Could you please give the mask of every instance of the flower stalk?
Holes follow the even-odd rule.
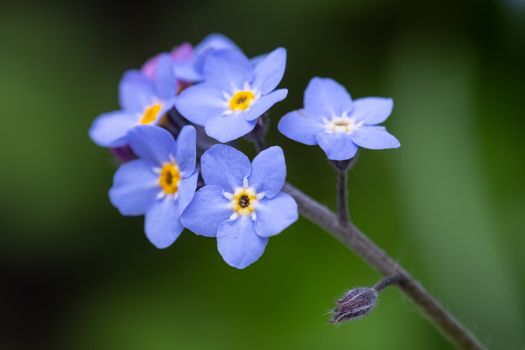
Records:
[[[336,214],[292,185],[287,183],[283,189],[294,198],[298,204],[300,213],[306,218],[319,226],[340,241],[348,248],[353,251],[364,261],[384,276],[397,276],[397,285],[404,294],[416,304],[425,315],[447,338],[460,349],[467,350],[481,350],[485,348],[477,338],[448,311],[414,278],[396,261],[388,255],[355,226],[351,222],[346,226],[341,225]]]
[[[337,194],[337,209],[339,224],[344,227],[348,226],[349,222],[348,206],[347,199],[347,185],[348,171],[345,169],[341,169],[337,168],[337,184],[336,188]]]
[[[340,225],[345,227],[349,224],[348,201],[347,185],[348,177],[348,172],[350,164],[350,161],[332,161],[332,165],[333,165],[337,173],[336,188],[336,198],[337,214]]]
[[[376,292],[380,293],[381,292],[386,288],[391,285],[398,285],[402,280],[403,282],[403,276],[401,275],[396,275],[392,276],[388,276],[379,281],[373,288]]]
[[[350,221],[348,203],[348,173],[355,163],[357,159],[358,153],[353,158],[346,160],[334,161],[330,161],[337,173],[336,188],[337,214],[340,225],[346,227]]]
[[[265,113],[262,117],[257,120],[257,124],[255,128],[246,137],[249,141],[253,142],[256,152],[258,153],[265,149],[266,147],[265,137],[269,127],[269,122],[268,113]]]

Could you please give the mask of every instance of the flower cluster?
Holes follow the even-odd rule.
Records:
[[[298,219],[298,209],[294,199],[282,191],[286,176],[284,151],[277,145],[261,151],[252,161],[234,147],[225,144],[250,135],[261,135],[253,129],[261,128],[260,120],[273,105],[285,99],[289,91],[277,88],[284,75],[286,63],[286,50],[282,48],[249,59],[229,38],[213,33],[194,48],[186,43],[151,58],[140,68],[125,72],[119,86],[120,110],[99,115],[90,129],[90,137],[97,145],[108,148],[123,161],[114,177],[113,185],[109,192],[111,203],[124,215],[145,215],[145,235],[158,249],[170,246],[186,228],[198,235],[216,238],[219,252],[228,265],[242,269],[259,259],[263,253],[270,237],[280,233]],[[378,124],[387,119],[392,109],[392,99],[364,98],[353,101],[342,86],[329,79],[313,78],[305,92],[304,109],[288,113],[281,120],[277,128],[287,137],[308,145],[319,145],[331,160],[351,159],[359,146],[372,149],[399,147],[398,141]]]

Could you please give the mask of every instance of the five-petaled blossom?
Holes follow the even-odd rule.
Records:
[[[278,234],[298,219],[297,205],[292,197],[281,191],[286,178],[286,167],[282,149],[277,146],[271,147],[258,154],[251,163],[243,153],[229,146],[219,144],[211,147],[201,158],[201,170],[205,185],[195,195],[193,200],[183,213],[181,221],[184,226],[199,235],[217,238],[218,249],[223,258],[229,265],[241,269],[256,261],[263,253],[270,237]]]
[[[207,134],[221,142],[228,142],[247,134],[255,128],[258,118],[276,103],[283,100],[287,95],[287,89],[274,90],[283,77],[286,63],[286,49],[278,48],[262,58],[255,66],[244,54],[237,50],[217,50],[206,56],[203,65],[204,82],[187,88],[181,93],[176,102],[176,108],[186,119],[195,124],[204,126]]]
[[[174,70],[177,77],[186,82],[198,82],[203,80],[203,67],[204,61],[207,55],[217,50],[228,49],[235,50],[242,52],[241,50],[233,41],[221,34],[209,34],[203,41],[196,46],[191,55],[187,55],[184,59],[176,60],[174,63]]]
[[[196,168],[196,150],[195,129],[191,126],[187,126],[182,129],[176,142],[169,132],[160,127],[140,126],[129,132],[128,137],[130,146],[139,159],[130,161],[120,166],[114,177],[114,183],[109,193],[112,204],[124,215],[130,216],[145,215],[145,232],[148,239],[158,248],[165,248],[169,246],[176,240],[183,230],[180,220],[180,215],[192,200],[196,190],[198,175]]]
[[[376,125],[383,122],[390,116],[393,106],[393,100],[388,98],[370,97],[353,100],[345,88],[332,79],[315,77],[309,83],[304,94],[304,109],[293,111],[285,115],[278,124],[279,131],[289,138],[307,145],[319,145],[331,160],[346,160],[354,157],[359,147],[371,149],[379,149],[396,148],[401,145],[395,137],[388,133],[384,127]]]
[[[163,116],[173,107],[178,86],[173,70],[173,62],[168,54],[161,54],[158,59],[156,67],[156,80],[151,80],[140,70],[131,70],[125,73],[119,85],[119,97],[121,110],[102,114],[95,120],[89,132],[92,140],[100,146],[113,148],[125,146],[129,143],[127,137],[128,132],[137,126],[144,125],[152,126],[158,124]]]

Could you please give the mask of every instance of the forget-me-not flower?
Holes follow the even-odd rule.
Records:
[[[156,70],[156,80],[151,80],[139,70],[131,70],[125,73],[119,85],[119,97],[121,110],[102,114],[94,121],[89,132],[92,140],[100,146],[113,148],[128,145],[127,132],[140,125],[146,125],[150,126],[158,124],[162,117],[173,107],[177,90],[177,80],[174,75],[172,61],[168,54],[162,54],[158,60]]]
[[[282,149],[277,146],[271,147],[258,154],[251,164],[248,158],[241,152],[229,146],[219,144],[211,147],[201,158],[201,170],[205,185],[196,193],[194,198],[183,214],[181,220],[184,226],[199,235],[217,238],[218,249],[223,258],[229,265],[241,269],[256,261],[263,253],[270,237],[279,233],[298,219],[297,205],[292,197],[281,191],[286,178],[286,167]]]
[[[182,44],[173,48],[168,54],[171,59],[173,63],[173,70],[177,64],[184,64],[189,61],[193,60],[194,54],[192,45],[188,43],[182,43]],[[142,65],[141,70],[149,79],[155,80],[157,76],[157,70],[159,59],[167,53],[161,53],[149,59]],[[176,74],[177,78],[182,81],[186,82],[186,80],[181,78]]]
[[[393,102],[391,98],[369,97],[352,100],[350,95],[345,88],[332,79],[315,77],[309,83],[304,94],[304,109],[293,111],[285,115],[278,124],[279,131],[289,138],[307,145],[319,145],[331,160],[346,160],[354,157],[359,147],[371,149],[379,149],[396,148],[400,146],[399,141],[386,131],[385,127],[376,125],[385,121],[391,113],[393,106]]]
[[[206,56],[216,50],[220,50],[224,49],[235,50],[242,52],[238,46],[231,40],[224,35],[215,33],[207,36],[203,41],[196,46],[191,55],[184,56],[184,59],[177,60],[174,64],[174,70],[177,77],[186,82],[198,82],[203,80],[203,67]]]
[[[169,132],[160,127],[140,126],[130,131],[128,138],[130,146],[138,158],[121,165],[114,177],[114,183],[109,193],[111,202],[119,210],[122,215],[131,216],[145,215],[145,232],[148,239],[158,248],[165,248],[169,246],[176,240],[183,230],[180,220],[180,215],[192,200],[196,190],[198,175],[196,169],[196,142],[195,129],[191,126],[187,126],[182,129],[176,142]]]
[[[187,88],[181,93],[176,102],[176,108],[185,118],[195,124],[204,126],[207,134],[221,142],[228,142],[247,134],[255,128],[258,118],[276,103],[283,100],[287,95],[287,89],[274,90],[283,77],[286,63],[286,49],[278,48],[264,57],[255,65],[243,54],[237,50],[220,50],[210,53],[205,59],[203,69],[204,82]]]

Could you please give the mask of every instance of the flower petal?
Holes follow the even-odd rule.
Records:
[[[143,215],[155,201],[157,195],[160,190],[158,183],[158,177],[153,171],[153,164],[139,159],[127,162],[120,166],[114,176],[113,185],[109,192],[110,201],[119,211],[123,215],[130,216]]]
[[[159,55],[150,58],[143,64],[141,68],[141,72],[148,78],[152,80],[154,80],[156,76],[157,68],[157,66]]]
[[[304,98],[304,108],[308,114],[312,114],[325,117],[329,119],[336,116],[340,116],[345,112],[350,112],[352,108],[352,103],[351,96],[344,87],[332,79],[326,78],[314,77],[309,83],[305,91]]]
[[[283,151],[280,146],[273,146],[259,153],[254,159],[252,163],[252,172],[248,180],[249,185],[255,189],[257,193],[263,192],[267,198],[272,198],[278,194],[284,185],[286,174],[286,166]]]
[[[322,132],[316,135],[316,139],[319,145],[327,155],[328,159],[333,160],[346,160],[354,157],[358,149],[358,147],[352,142],[352,138],[350,135],[341,133],[330,133]]]
[[[219,252],[225,261],[231,266],[239,269],[243,269],[257,260],[261,257],[268,242],[268,238],[261,238],[255,233],[253,221],[248,216],[242,216],[236,220],[224,222],[219,228],[217,235],[217,242]]]
[[[286,65],[286,50],[283,48],[277,48],[266,56],[256,65],[254,70],[255,78],[253,83],[253,87],[258,90],[264,95],[275,89],[282,79],[283,77]]]
[[[195,174],[185,178],[182,178],[178,188],[178,197],[179,213],[183,212],[192,200],[194,197],[197,186],[198,176],[198,172],[193,173]]]
[[[191,44],[187,42],[183,42],[183,43],[173,48],[170,53],[170,56],[173,61],[176,62],[183,60],[187,60],[192,59],[194,55],[194,51],[192,46]]]
[[[170,156],[176,156],[176,144],[172,135],[166,130],[157,126],[138,126],[129,132],[128,136],[129,144],[133,151],[139,158],[147,160],[159,166],[166,162],[170,162]]]
[[[353,106],[352,117],[359,121],[363,121],[365,125],[373,125],[381,123],[385,121],[389,117],[392,112],[393,106],[393,101],[391,98],[371,97],[361,98],[353,101]]]
[[[209,35],[198,44],[195,49],[195,57],[194,66],[195,70],[198,74],[202,76],[203,68],[205,60],[208,54],[215,51],[220,50],[234,50],[238,51],[242,53],[241,49],[231,40],[222,34],[215,33]]]
[[[151,124],[146,124],[149,125],[160,125],[164,117],[168,118],[167,114],[174,106],[175,105],[176,97],[166,100],[162,101],[161,104],[161,108],[157,115],[155,119]]]
[[[155,89],[153,81],[149,79],[139,70],[130,70],[125,73],[119,85],[119,98],[121,107],[125,110],[135,112],[142,112],[145,107],[152,104],[155,93]]]
[[[173,69],[176,77],[181,80],[187,82],[197,82],[202,80],[202,75],[196,71],[193,59],[186,59],[188,60],[183,60],[173,63]]]
[[[324,131],[324,124],[304,113],[303,109],[287,113],[288,114],[282,117],[278,125],[278,130],[287,137],[298,142],[308,145],[316,145],[317,141],[315,137],[318,133]]]
[[[171,55],[167,53],[163,53],[158,56],[156,71],[156,77],[155,81],[158,94],[163,100],[170,100],[174,98],[177,94],[178,87],[178,83],[176,78],[174,74],[173,65]]]
[[[155,202],[147,212],[145,216],[145,233],[150,242],[156,247],[160,249],[166,248],[172,244],[181,234],[184,228],[180,222],[178,205],[177,200],[174,200],[173,197],[166,197],[163,199]]]
[[[176,154],[175,158],[181,172],[183,176],[187,176],[193,173],[195,169],[196,163],[196,130],[192,125],[183,127],[178,136],[177,141]]]
[[[216,144],[203,154],[201,158],[201,168],[202,176],[206,185],[214,185],[219,186],[222,190],[233,193],[236,187],[242,186],[244,178],[249,176],[251,172],[250,160],[241,152],[230,146],[220,144]]]
[[[248,59],[241,51],[224,49],[211,52],[205,57],[203,68],[203,75],[206,82],[212,83],[216,86],[220,87],[229,92],[243,89],[244,83],[252,81],[254,75],[251,62]]]
[[[377,126],[362,126],[362,127],[354,131],[352,135],[352,141],[359,146],[370,149],[381,149],[398,148],[400,145],[399,141],[392,135],[386,131],[385,127]]]
[[[257,121],[255,120],[250,121],[246,120],[243,112],[214,117],[205,124],[205,130],[207,135],[223,143],[232,141],[249,133],[255,128]]]
[[[261,97],[253,103],[253,104],[247,111],[243,113],[245,119],[250,121],[258,118],[272,107],[276,103],[281,101],[285,99],[288,93],[288,89],[279,89],[267,95]]]
[[[98,145],[104,147],[120,147],[124,146],[128,143],[126,135],[130,129],[137,125],[137,121],[133,114],[127,113],[123,111],[115,111],[113,112],[105,113],[96,118],[89,131],[90,138]]]
[[[178,78],[184,81],[193,82],[201,81],[203,78],[202,74],[204,61],[207,55],[215,50],[226,49],[236,50],[240,51],[240,49],[229,39],[223,35],[219,34],[211,34],[204,39],[201,43],[196,46],[195,50],[187,49],[188,53],[178,59],[174,64],[174,70],[177,77]]]
[[[219,226],[231,216],[232,212],[230,201],[223,196],[223,189],[217,186],[207,185],[196,192],[194,198],[185,209],[181,217],[181,221],[184,226],[196,234],[211,237],[215,237],[217,233]]]
[[[269,53],[263,53],[265,54],[261,54],[254,57],[250,58],[250,61],[254,67],[256,66],[264,60],[268,54]]]
[[[259,237],[268,237],[277,235],[293,223],[298,220],[298,211],[296,202],[292,197],[285,193],[281,192],[275,197],[271,199],[264,199],[259,202],[256,209],[255,231]]]
[[[194,51],[196,55],[201,55],[211,49],[213,50],[228,49],[232,49],[240,51],[238,47],[232,40],[221,34],[217,33],[214,33],[209,35],[204,39],[196,46]]]
[[[187,119],[193,123],[203,126],[209,120],[220,115],[228,108],[227,103],[221,90],[208,84],[203,83],[185,88],[175,102],[176,109]]]

